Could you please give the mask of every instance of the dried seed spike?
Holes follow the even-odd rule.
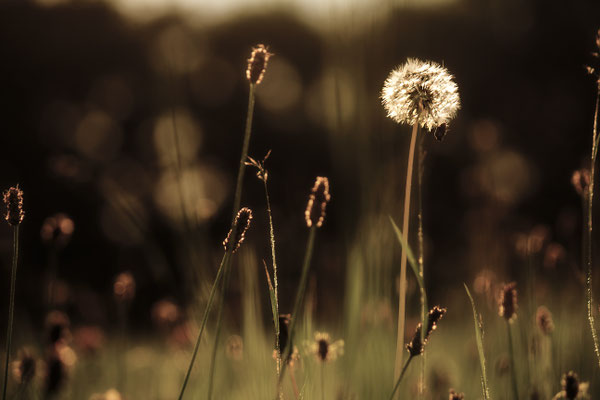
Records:
[[[539,306],[536,312],[536,324],[540,330],[543,334],[548,335],[552,333],[554,329],[554,325],[552,315],[548,308],[544,306]]]
[[[236,228],[236,235],[234,239],[231,238],[233,227],[229,232],[227,236],[223,242],[223,245],[226,251],[232,249],[232,253],[235,253],[243,242],[245,238],[245,234],[249,227],[252,219],[252,210],[246,207],[242,207],[244,208],[240,209],[234,221],[234,226],[238,228]]]
[[[454,389],[450,389],[449,394],[449,400],[464,400],[464,393],[460,393],[456,392],[455,391]]]
[[[251,57],[248,60],[248,65],[246,73],[247,78],[251,84],[260,84],[264,76],[269,59],[273,54],[268,52],[268,49],[262,43],[252,49]]]
[[[564,394],[567,400],[572,400],[576,399],[579,393],[579,380],[577,374],[572,371],[570,371],[564,375],[562,379],[562,386]]]
[[[6,213],[5,218],[8,223],[13,226],[19,225],[23,220],[25,214],[23,210],[23,192],[18,185],[16,187],[12,187],[3,193],[3,199],[6,206]]]
[[[421,340],[421,331],[422,324],[418,322],[415,332],[411,341],[406,346],[411,356],[416,356],[422,354],[424,351],[424,347],[427,343],[430,335],[433,331],[437,329],[437,324],[445,314],[448,310],[446,308],[442,308],[438,306],[434,306],[429,312],[428,315],[427,328],[425,336],[424,341]]]
[[[510,282],[512,283],[505,284],[500,293],[499,304],[499,315],[507,320],[507,321],[512,322],[516,319],[516,313],[518,306],[517,301],[517,297],[516,282]]]
[[[305,217],[306,223],[309,228],[313,226],[320,227],[322,226],[325,216],[326,207],[331,198],[329,191],[329,182],[327,177],[317,177],[311,192],[305,213]]]

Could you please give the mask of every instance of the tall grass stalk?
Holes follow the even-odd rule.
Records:
[[[240,209],[242,192],[243,180],[245,172],[246,164],[245,162],[248,156],[248,152],[251,134],[254,109],[255,99],[255,84],[249,82],[249,95],[247,115],[244,138],[238,173],[235,193],[234,198],[234,203],[232,215],[232,226],[239,209]],[[235,237],[236,231],[234,230],[232,237]]]
[[[6,400],[7,396],[8,376],[10,356],[12,341],[12,337],[14,314],[15,302],[16,280],[18,260],[19,234],[19,224],[13,226],[13,254],[11,274],[10,296],[7,335],[7,339],[5,349],[5,362],[3,390],[2,400]]]
[[[483,342],[483,329],[479,314],[477,312],[474,300],[466,284],[464,286],[470,301],[472,307],[475,331],[476,340],[481,370],[481,377],[483,400],[490,400],[489,387],[486,368],[485,356]]]
[[[178,399],[178,400],[182,400],[186,388],[194,365],[201,342],[202,335],[205,328],[212,305],[217,286],[222,277],[225,265],[230,257],[230,252],[225,252],[222,259],[210,292],[207,304],[205,310],[200,329],[193,352],[191,360],[186,373]]]
[[[519,396],[516,371],[515,368],[515,357],[514,348],[511,329],[511,325],[508,319],[504,319],[507,327],[507,332],[509,349],[509,353],[511,376],[511,383],[513,394],[514,400],[518,400]]]
[[[414,356],[411,355],[406,361],[404,365],[396,382],[390,397],[389,396],[389,400],[393,400],[396,393],[404,376],[407,369]]]
[[[399,298],[398,323],[395,368],[395,381],[400,377],[403,358],[406,305],[406,288],[407,290],[406,275],[407,251],[403,245],[401,260]],[[406,177],[403,218],[403,226],[402,230],[404,242],[408,242],[409,225],[410,217],[410,206],[414,157],[416,140],[418,135],[419,125],[418,120],[413,124],[409,150],[407,172]]]
[[[599,79],[596,99],[593,128],[591,157],[590,174],[590,181],[587,196],[587,226],[586,249],[585,256],[587,267],[586,290],[587,314],[594,345],[594,349],[599,367],[600,365],[600,348],[598,336],[595,326],[595,320],[593,312],[592,272],[593,263],[592,262],[592,241],[593,219],[593,201],[595,173],[595,167],[598,150],[599,140],[597,128],[598,117],[600,98],[600,79]]]
[[[295,300],[289,327],[288,339],[286,347],[284,351],[283,363],[278,381],[278,392],[279,392],[283,376],[290,357],[293,353],[293,342],[298,318],[306,290],[308,278],[308,274],[310,267],[310,263],[312,256],[317,227],[316,223],[310,228],[308,241],[303,263],[301,277]]]
[[[217,312],[217,317],[214,340],[211,358],[211,362],[209,371],[208,400],[211,400],[214,387],[214,375],[216,368],[216,362],[218,346],[219,341],[222,328],[222,318],[225,299],[231,273],[230,262],[229,260],[225,268]]]

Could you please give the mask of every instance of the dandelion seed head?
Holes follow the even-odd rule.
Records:
[[[248,60],[248,66],[246,72],[247,79],[253,84],[260,84],[264,76],[269,59],[273,54],[269,53],[267,48],[264,44],[260,44],[252,49],[251,57]]]
[[[13,226],[19,225],[23,220],[25,214],[23,210],[23,192],[18,185],[16,187],[12,187],[4,192],[3,197],[4,202],[6,206],[6,211],[5,218],[8,223]]]
[[[239,211],[234,221],[234,226],[236,229],[235,238],[232,239],[233,231],[233,227],[229,232],[227,236],[223,242],[223,245],[226,251],[232,249],[232,253],[236,252],[245,239],[245,234],[249,227],[253,217],[252,210],[246,207],[242,207]]]
[[[317,227],[321,227],[324,222],[326,207],[331,198],[329,191],[329,182],[327,177],[317,177],[311,192],[305,213],[305,217],[306,223],[309,228],[314,225]]]
[[[382,101],[388,116],[397,122],[412,125],[418,122],[420,126],[432,130],[450,122],[460,107],[460,100],[457,86],[448,70],[437,63],[410,58],[391,72],[384,84],[381,95]]]

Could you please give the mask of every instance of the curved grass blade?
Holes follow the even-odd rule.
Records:
[[[490,400],[488,381],[487,377],[485,359],[484,351],[483,346],[483,331],[482,324],[479,319],[479,315],[477,312],[475,304],[472,296],[466,284],[463,283],[467,294],[469,298],[472,308],[474,321],[476,340],[482,374],[481,379],[482,385],[482,389],[484,400]]]

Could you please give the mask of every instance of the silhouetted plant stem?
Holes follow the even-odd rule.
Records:
[[[320,369],[321,377],[320,375],[321,381],[321,400],[325,400],[324,377],[324,362],[321,362]]]
[[[15,301],[16,279],[18,260],[19,232],[19,224],[13,226],[13,254],[11,276],[10,294],[9,311],[7,333],[7,338],[5,350],[5,364],[4,375],[3,394],[2,399],[6,400],[8,380],[9,361],[12,342],[12,336],[14,315]]]
[[[197,340],[195,345],[190,363],[179,395],[178,400],[182,400],[183,396],[193,368],[201,342],[202,335],[205,328],[212,305],[217,286],[221,280],[223,273],[224,267],[230,257],[230,252],[225,252],[222,259],[210,292]]]
[[[410,355],[408,359],[406,361],[404,365],[396,382],[391,395],[389,399],[393,400],[396,393],[404,376],[407,369],[414,356]]]
[[[407,255],[405,248],[402,249],[400,278],[399,299],[398,324],[395,369],[395,379],[398,379],[401,372],[404,344],[406,293],[406,277]],[[410,215],[410,205],[414,157],[416,140],[418,135],[418,121],[412,126],[412,131],[408,157],[408,162],[406,178],[404,203],[403,226],[402,230],[404,241],[408,244],[408,239]]]
[[[243,180],[246,166],[245,162],[247,158],[251,134],[253,116],[255,99],[254,91],[255,89],[255,84],[251,83],[249,85],[249,97],[247,115],[244,138],[238,173],[234,201],[232,223],[234,221],[238,211],[240,209],[242,192]],[[234,233],[234,237],[235,237],[235,230]]]
[[[418,258],[419,273],[424,282],[424,244],[423,221],[423,212],[422,189],[425,153],[423,146],[423,135],[421,135],[418,140],[417,180],[418,184],[417,196],[418,210],[418,249],[419,251]],[[419,396],[421,399],[424,393],[425,381],[426,359],[426,353],[423,353],[421,360],[421,365],[419,389]],[[424,291],[421,291],[420,302],[421,306],[422,324],[426,324],[425,317],[427,311],[425,302]],[[422,330],[421,340],[424,341],[424,331]]]
[[[511,326],[510,321],[506,320],[507,331],[509,350],[510,365],[511,375],[511,382],[513,394],[513,399],[518,400],[519,398],[517,380],[514,357],[514,349],[511,330]]]
[[[217,313],[217,317],[215,334],[213,347],[212,351],[210,368],[209,373],[208,400],[211,400],[214,386],[214,375],[216,368],[216,359],[219,340],[222,327],[222,320],[225,297],[231,273],[231,262],[227,261],[225,268],[224,275]]]
[[[595,319],[593,313],[592,273],[592,241],[593,219],[593,202],[596,158],[598,150],[598,137],[597,126],[600,98],[600,80],[597,85],[599,85],[596,100],[593,129],[590,174],[590,181],[587,195],[587,222],[586,253],[585,255],[587,267],[586,289],[587,311],[587,315],[592,335],[594,345],[594,349],[599,367],[600,365],[600,347],[597,332],[595,326]]]
[[[282,357],[285,361],[282,366],[281,373],[278,380],[279,381],[278,390],[287,365],[289,361],[289,359],[293,352],[293,343],[298,316],[305,295],[310,265],[314,244],[316,234],[317,226],[313,225],[310,229],[302,270],[301,277],[296,296],[290,323],[287,344],[284,350],[286,354]]]

